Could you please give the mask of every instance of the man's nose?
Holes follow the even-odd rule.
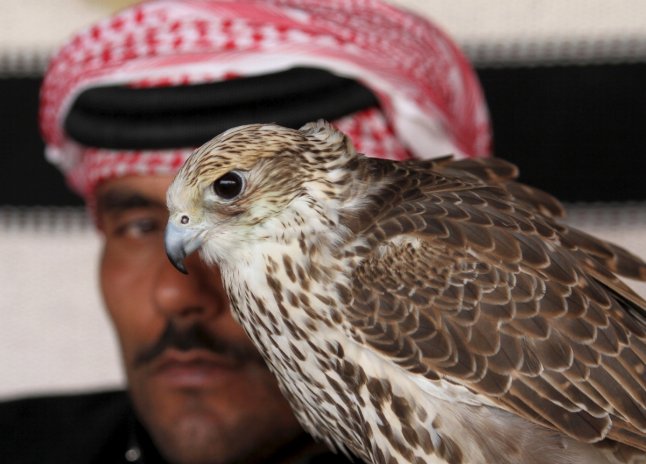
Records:
[[[157,311],[167,318],[172,318],[180,322],[192,323],[196,319],[208,319],[216,317],[229,309],[228,299],[222,285],[218,270],[204,265],[197,253],[187,258],[185,262],[188,274],[182,274],[175,268],[166,257],[159,263],[153,289],[153,302]]]

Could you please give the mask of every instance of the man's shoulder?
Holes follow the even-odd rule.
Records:
[[[21,398],[0,402],[0,431],[4,432],[24,425],[32,430],[44,427],[48,429],[54,427],[66,429],[84,427],[94,423],[105,423],[106,419],[121,417],[130,409],[127,394],[123,391],[116,390],[78,394],[65,394],[29,397]]]
[[[122,391],[105,391],[93,393],[52,395],[23,398],[0,402],[0,456],[12,456],[11,462],[37,462],[42,457],[47,462],[56,462],[50,459],[78,456],[90,458],[110,447],[110,440],[126,441],[125,434],[131,413],[127,394]]]
[[[41,395],[33,395],[0,401],[0,411],[7,411],[30,409],[36,407],[56,408],[61,407],[68,408],[102,407],[107,404],[128,403],[128,396],[124,390],[107,390],[103,391],[76,393],[68,393]]]

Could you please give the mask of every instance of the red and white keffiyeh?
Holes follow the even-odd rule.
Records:
[[[51,60],[41,91],[40,123],[46,144],[46,157],[62,169],[72,187],[84,197],[90,196],[100,181],[120,176],[174,173],[194,147],[186,147],[170,150],[119,150],[82,146],[66,135],[63,125],[67,112],[79,93],[91,87],[119,84],[134,87],[146,87],[208,83],[243,76],[259,75],[301,66],[320,68],[361,82],[379,98],[381,109],[364,110],[335,121],[335,125],[350,135],[359,151],[372,156],[401,159],[411,156],[425,158],[453,153],[457,156],[488,155],[490,147],[490,128],[487,110],[475,73],[455,44],[440,30],[425,19],[377,0],[154,0],[141,3],[99,22],[74,36]]]

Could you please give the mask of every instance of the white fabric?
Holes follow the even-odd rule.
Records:
[[[358,80],[375,94],[389,130],[373,134],[363,130],[346,132],[357,149],[371,156],[395,159],[428,158],[453,154],[458,157],[488,155],[490,148],[490,125],[485,102],[474,71],[454,42],[432,23],[379,0],[151,0],[127,9],[87,27],[67,40],[50,62],[41,88],[39,120],[49,159],[63,169],[72,188],[91,201],[95,186],[106,179],[129,174],[159,173],[160,166],[174,166],[186,156],[171,154],[171,159],[160,162],[161,153],[123,157],[123,150],[116,150],[98,166],[91,147],[80,153],[63,127],[70,105],[84,89],[106,85],[126,85],[136,87],[151,87],[219,82],[235,77],[271,73],[297,66],[312,66]],[[387,137],[400,148],[392,154],[383,148],[369,153],[363,145],[378,145]],[[355,112],[358,124],[362,126],[362,118]],[[183,147],[187,156],[192,147]]]

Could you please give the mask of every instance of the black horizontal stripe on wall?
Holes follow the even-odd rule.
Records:
[[[521,169],[521,180],[544,189],[567,201],[621,201],[646,199],[646,64],[637,64],[487,69],[478,70],[489,107],[493,125],[495,154],[516,163]]]
[[[494,153],[519,165],[523,181],[542,188],[567,201],[629,201],[646,199],[646,76],[646,63],[604,65],[498,68],[477,69],[494,124]],[[80,200],[68,190],[59,172],[44,160],[43,145],[37,126],[37,115],[39,78],[5,77],[0,80],[0,168],[3,177],[0,183],[0,205],[28,206],[43,205],[61,206],[82,204]]]

